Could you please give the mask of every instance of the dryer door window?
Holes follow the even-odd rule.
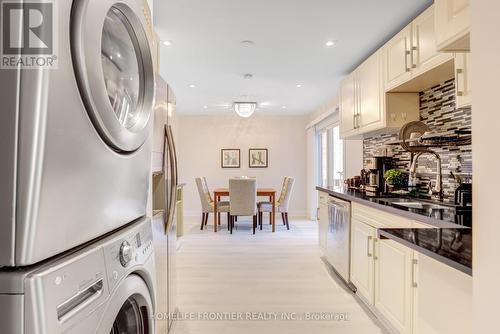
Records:
[[[142,116],[148,117],[148,111],[138,107],[139,101],[143,96],[144,86],[142,82],[143,78],[142,70],[139,66],[143,61],[139,61],[141,56],[137,46],[138,44],[131,26],[126,18],[118,9],[113,7],[107,14],[104,24],[101,45],[102,62],[105,84],[109,99],[115,114],[121,125],[128,129],[134,126]]]
[[[132,152],[142,146],[149,134],[154,98],[154,70],[147,26],[147,18],[141,2],[136,0],[101,0],[97,1],[81,0],[74,3],[72,19],[72,53],[78,85],[85,105],[91,120],[104,141],[118,152]]]

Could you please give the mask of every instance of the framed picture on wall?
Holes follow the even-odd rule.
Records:
[[[240,168],[240,149],[221,149],[221,168]]]
[[[252,148],[250,149],[249,150],[249,168],[267,168],[268,166],[268,149],[264,148]]]

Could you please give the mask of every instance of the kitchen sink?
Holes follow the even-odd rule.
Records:
[[[436,204],[432,204],[423,202],[405,202],[395,201],[397,202],[392,202],[393,205],[401,206],[411,208],[429,210],[435,210],[448,209],[448,207]]]
[[[421,201],[409,198],[392,198],[376,198],[379,200],[391,203],[392,205],[424,210],[434,210],[449,209],[450,207],[438,204]]]

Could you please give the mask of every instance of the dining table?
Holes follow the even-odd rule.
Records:
[[[269,201],[272,205],[271,221],[272,225],[272,232],[275,232],[275,202],[276,190],[272,188],[257,188],[257,197],[268,197]],[[214,190],[214,232],[217,232],[219,221],[217,204],[221,199],[221,197],[230,197],[229,188],[218,188]]]

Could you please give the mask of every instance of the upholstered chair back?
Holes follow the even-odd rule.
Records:
[[[195,179],[201,203],[203,213],[211,212],[211,197],[210,193],[206,184],[206,179],[204,182],[204,178],[200,177],[198,177]]]
[[[290,177],[285,177],[283,184],[282,190],[278,201],[279,211],[284,212],[288,212],[291,195],[293,188],[294,182],[294,178]]]
[[[233,178],[229,180],[230,215],[235,216],[252,216],[256,215],[257,203],[257,194],[256,179],[248,178]]]

